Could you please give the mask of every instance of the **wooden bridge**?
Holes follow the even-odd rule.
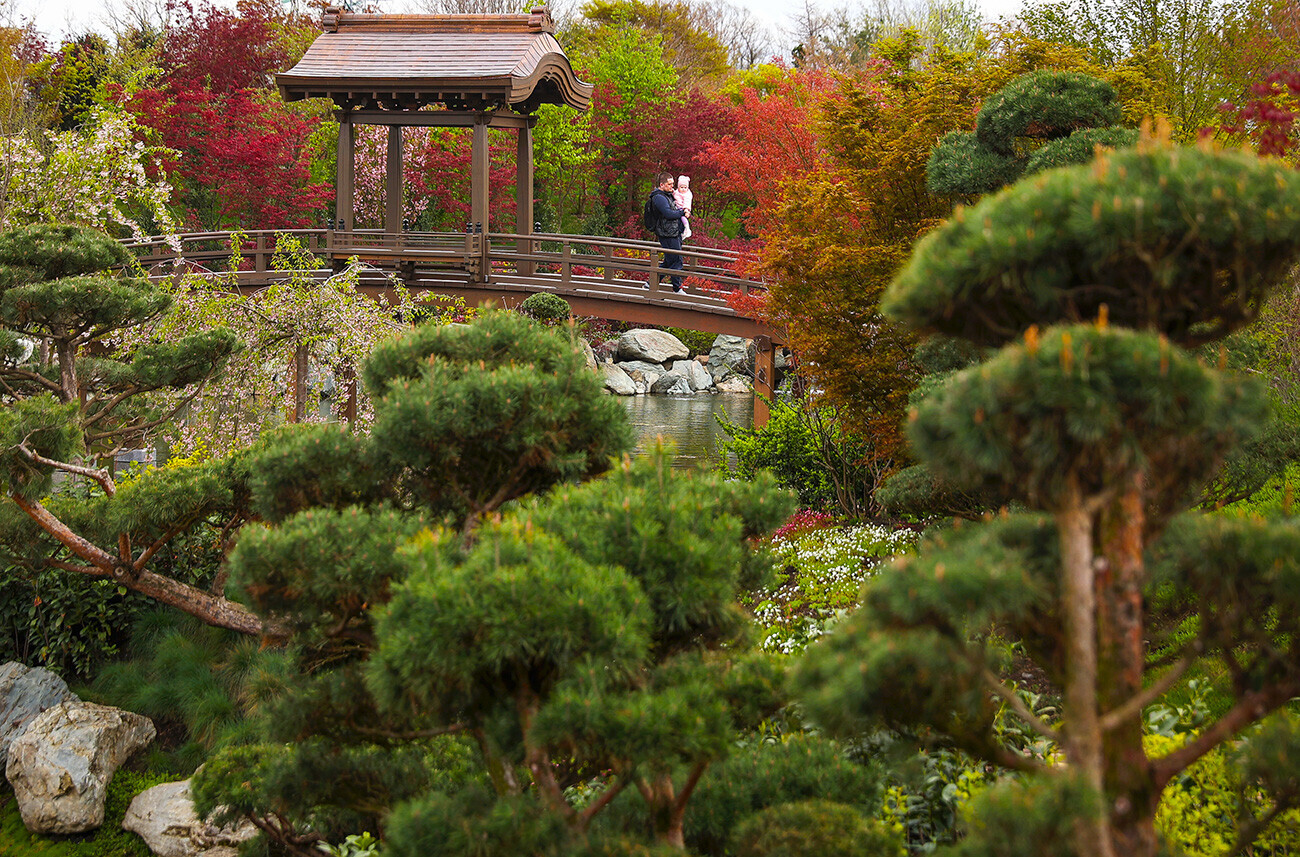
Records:
[[[736,252],[704,248],[682,249],[685,290],[678,294],[657,279],[678,273],[662,267],[664,251],[657,243],[604,237],[556,234],[436,233],[308,230],[190,233],[179,235],[179,249],[160,237],[126,242],[150,277],[163,278],[188,273],[230,276],[242,291],[253,292],[287,276],[272,261],[280,235],[292,236],[323,263],[310,273],[322,281],[355,261],[361,262],[360,289],[376,294],[393,288],[394,278],[415,295],[460,297],[472,305],[494,304],[512,309],[533,293],[550,292],[567,300],[575,316],[600,317],[632,323],[662,325],[752,338],[756,342],[755,392],[771,399],[775,346],[785,339],[780,331],[736,313],[727,296],[764,290],[763,282],[745,274],[746,259]],[[765,402],[755,397],[755,425],[762,425],[768,416]],[[231,272],[236,237],[241,264]]]

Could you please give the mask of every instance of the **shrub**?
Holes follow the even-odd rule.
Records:
[[[735,832],[735,857],[802,857],[807,854],[822,857],[893,857],[905,853],[901,843],[882,829],[878,823],[865,817],[854,807],[826,800],[810,800],[771,807],[752,816],[740,825]]]
[[[748,480],[761,470],[770,470],[780,486],[797,492],[801,508],[840,513],[855,518],[867,516],[873,509],[872,493],[881,475],[871,469],[870,442],[849,433],[841,427],[834,408],[820,408],[801,402],[773,402],[767,425],[755,428],[742,427],[719,415],[718,420],[729,439],[720,442],[725,469],[731,477]],[[735,456],[736,465],[727,466],[728,454]]]
[[[520,304],[519,311],[548,326],[556,324],[567,320],[571,314],[570,305],[562,298],[554,294],[546,292],[540,292],[530,296]]]
[[[713,333],[670,327],[663,329],[677,338],[689,349],[691,358],[703,354],[708,355],[717,336]]]
[[[754,813],[779,804],[811,799],[832,799],[846,802],[863,813],[874,814],[879,805],[881,793],[878,773],[874,769],[849,761],[835,743],[820,738],[800,736],[783,743],[759,743],[737,750],[728,758],[712,767],[701,780],[692,800],[685,827],[686,845],[702,855],[723,855],[738,825]]]

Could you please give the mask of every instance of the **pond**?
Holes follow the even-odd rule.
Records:
[[[723,414],[728,420],[744,427],[751,427],[753,417],[753,396],[748,393],[720,393],[688,396],[639,395],[619,398],[626,408],[631,422],[637,434],[635,454],[643,455],[651,448],[657,436],[662,436],[677,445],[673,463],[674,468],[691,468],[713,465],[719,461],[718,442],[726,437],[715,418],[715,414]]]

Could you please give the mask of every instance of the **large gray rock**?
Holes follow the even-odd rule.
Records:
[[[75,699],[65,682],[58,676],[42,668],[29,668],[18,662],[8,662],[0,666],[0,759],[6,759],[10,744],[25,731],[31,722],[42,712],[62,702]]]
[[[586,362],[589,368],[594,368],[598,362],[592,346],[584,340],[580,340],[581,342]]]
[[[636,394],[637,389],[635,384],[625,371],[615,364],[601,363],[598,367],[603,377],[605,389],[617,395],[631,396]]]
[[[635,329],[624,333],[619,338],[617,344],[618,362],[630,360],[643,360],[654,363],[663,363],[673,360],[689,357],[689,349],[673,335],[663,331],[647,329]]]
[[[731,374],[747,374],[752,376],[754,364],[755,348],[752,340],[723,334],[716,338],[709,352],[708,371],[716,383]]]
[[[679,360],[672,363],[672,370],[686,378],[692,390],[698,392],[710,389],[714,383],[712,377],[702,364],[694,360]]]
[[[151,851],[160,857],[237,857],[237,846],[257,835],[257,829],[247,821],[233,827],[217,827],[200,819],[196,814],[190,790],[190,780],[159,785],[142,792],[133,799],[123,819],[122,827],[141,836]]]
[[[616,363],[626,372],[639,371],[652,374],[656,376],[661,375],[668,370],[662,364],[649,362],[640,360],[633,360]]]
[[[671,395],[692,395],[693,392],[687,379],[677,372],[669,371],[657,379],[650,389],[651,393]]]
[[[60,703],[39,715],[9,747],[6,770],[24,824],[30,832],[46,834],[72,834],[94,829],[102,825],[107,784],[120,765],[135,752],[152,741],[157,731],[147,717],[113,708],[75,700]]]

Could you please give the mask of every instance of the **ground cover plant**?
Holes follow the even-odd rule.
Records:
[[[1295,525],[1180,515],[1233,447],[1254,435],[1268,414],[1267,397],[1258,385],[1199,363],[1180,347],[1214,341],[1247,323],[1300,253],[1300,175],[1249,155],[1173,147],[1153,137],[1135,149],[1098,157],[1094,165],[1049,171],[986,199],[926,238],[887,294],[883,309],[907,323],[1001,349],[982,364],[958,373],[920,407],[909,429],[914,452],[951,481],[1022,502],[1029,510],[937,536],[864,590],[864,604],[851,621],[810,648],[798,680],[809,710],[834,731],[860,731],[875,723],[933,731],[978,756],[1029,775],[1024,785],[991,791],[977,810],[961,854],[1016,854],[1048,841],[1079,855],[1154,855],[1160,847],[1154,820],[1162,791],[1190,765],[1298,694]],[[1230,675],[1231,705],[1187,744],[1162,757],[1148,756],[1142,745],[1142,713],[1201,656],[1221,660]],[[1025,654],[1063,691],[1059,720],[1048,722],[1018,703],[999,674],[1004,648],[989,635],[994,626],[1020,643]],[[1198,633],[1151,682],[1145,644],[1151,603],[1145,596],[1163,595],[1201,615]],[[997,741],[993,719],[1005,702],[1029,728],[1060,744],[1063,765],[1050,767]],[[1282,725],[1267,753],[1284,760],[1296,737]],[[1290,800],[1284,784],[1273,800]]]
[[[883,569],[889,559],[907,551],[918,538],[913,530],[877,524],[838,523],[831,517],[805,511],[797,514],[790,523],[773,535],[770,546],[776,569],[771,585],[747,592],[742,601],[753,613],[760,627],[761,646],[769,651],[795,655],[824,631],[827,622],[840,613],[856,606],[863,584]]]

